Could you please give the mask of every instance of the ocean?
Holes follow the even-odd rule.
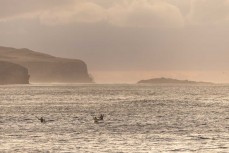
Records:
[[[189,152],[208,153],[225,153],[229,152],[229,85],[182,85],[176,84],[154,85],[137,85],[123,84],[115,85],[109,84],[105,85],[101,84],[72,84],[40,85],[36,84],[34,85],[18,85],[0,86],[0,153],[7,153],[76,153],[151,153]],[[99,121],[99,123],[94,123],[93,117],[97,117],[101,114],[104,114],[104,121]],[[47,123],[42,123],[37,118],[42,117],[45,119]]]

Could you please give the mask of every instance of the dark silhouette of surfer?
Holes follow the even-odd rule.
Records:
[[[93,117],[94,121],[94,123],[98,123],[99,121],[103,121],[104,119],[104,114],[99,114],[101,115],[97,118],[98,117]]]
[[[37,119],[41,121],[41,123],[45,123],[46,122],[44,118],[42,117],[40,118],[36,117]]]
[[[94,119],[94,123],[98,123],[99,119],[96,117],[92,118]]]
[[[105,119],[104,118],[104,114],[101,114],[99,118],[101,120]]]

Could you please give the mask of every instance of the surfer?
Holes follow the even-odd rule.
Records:
[[[104,116],[104,114],[101,114],[99,118],[101,120],[103,120]]]
[[[45,123],[46,122],[44,118],[43,117],[39,118],[38,117],[36,118],[42,122],[40,123]]]
[[[94,123],[98,123],[99,119],[96,117],[92,118],[94,119]]]
[[[99,121],[103,121],[104,117],[104,114],[99,114],[101,115],[97,118],[98,117],[93,117],[94,123],[99,123]]]

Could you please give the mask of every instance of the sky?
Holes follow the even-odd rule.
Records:
[[[26,48],[60,57],[73,58],[80,59],[86,62],[90,73],[94,76],[95,81],[99,83],[134,83],[142,79],[148,79],[156,77],[167,77],[200,81],[207,81],[221,83],[229,83],[229,6],[229,0],[19,0],[0,0],[0,46],[5,46],[19,48]]]

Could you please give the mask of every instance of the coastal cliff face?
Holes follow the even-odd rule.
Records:
[[[90,77],[88,73],[87,66],[83,61],[76,59],[70,59],[55,57],[50,55],[32,51],[28,49],[18,49],[6,47],[0,47],[0,60],[3,61],[9,61],[13,63],[21,65],[27,68],[30,75],[30,82],[35,83],[90,83],[93,81]]]
[[[29,77],[30,77],[28,73],[28,69],[27,69],[24,67],[17,64],[12,64],[14,63],[0,61],[0,83],[1,85],[10,84],[29,84]]]

